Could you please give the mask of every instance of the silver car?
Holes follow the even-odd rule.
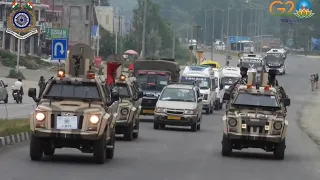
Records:
[[[6,84],[1,80],[0,81],[0,101],[4,101],[4,103],[8,103],[8,93],[7,89],[8,85]]]
[[[191,131],[195,132],[200,129],[201,120],[202,114],[202,109],[203,107],[201,95],[198,87],[194,85],[176,84],[172,84],[165,87],[162,92],[160,96],[156,105],[154,117],[154,129],[165,128],[166,125],[179,126],[191,126]]]

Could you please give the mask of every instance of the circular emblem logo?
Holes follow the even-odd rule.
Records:
[[[20,8],[11,12],[8,18],[8,27],[15,32],[20,34],[21,33],[28,33],[32,31],[35,27],[36,23],[36,18],[34,12],[31,10],[29,10],[24,8]]]

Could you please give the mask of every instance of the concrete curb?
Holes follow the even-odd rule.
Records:
[[[8,136],[2,137],[0,137],[0,148],[10,145],[16,144],[24,141],[30,140],[30,132],[23,132],[21,133],[20,133]]]

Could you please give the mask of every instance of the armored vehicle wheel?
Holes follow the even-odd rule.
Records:
[[[30,156],[31,160],[36,161],[38,161],[42,159],[43,155],[43,149],[42,144],[40,138],[36,137],[33,133],[31,136],[30,145]]]
[[[137,120],[135,127],[134,126],[133,138],[138,138],[139,136],[139,124],[140,122],[137,118],[136,122]]]
[[[4,103],[8,103],[8,96],[7,94],[5,101],[4,99]]]
[[[195,121],[191,126],[191,130],[192,132],[196,132],[197,130],[197,124],[198,126],[197,121]]]
[[[153,128],[155,129],[159,129],[160,127],[159,123],[155,122],[154,123]]]
[[[43,148],[44,155],[49,156],[50,156],[54,155],[55,151],[55,148],[51,145],[53,144],[48,144],[47,146]]]
[[[220,101],[218,100],[216,100],[215,106],[215,110],[219,110],[220,108]]]
[[[105,163],[106,155],[106,132],[104,132],[102,136],[97,140],[95,140],[94,145],[94,151],[93,156],[94,154],[95,162],[98,164],[103,164]]]
[[[275,157],[276,158],[280,160],[283,160],[284,159],[286,144],[285,145],[285,140],[282,141],[282,142],[275,145],[275,148],[273,153]]]
[[[129,125],[124,133],[124,140],[127,141],[132,141],[133,137],[133,127],[132,123],[130,124]]]
[[[106,159],[113,159],[114,155],[115,145],[115,138],[116,140],[115,135],[114,133],[112,136],[112,140],[111,138],[110,142],[108,142],[106,150]]]
[[[224,135],[223,134],[222,145],[222,156],[230,156],[232,151],[232,147],[233,145],[231,141],[232,140],[230,140]]]
[[[160,124],[160,128],[163,129],[165,129],[165,124]]]
[[[210,114],[211,110],[211,109],[210,105],[206,110],[205,108],[206,114]]]
[[[201,130],[201,123],[199,122],[198,126],[197,124],[197,129],[198,131]]]

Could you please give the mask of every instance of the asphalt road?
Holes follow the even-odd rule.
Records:
[[[310,73],[319,72],[320,61],[291,56],[286,76],[278,76],[279,81],[284,87],[291,98],[291,105],[288,110],[289,127],[287,141],[287,148],[285,160],[281,161],[272,159],[271,155],[259,150],[245,150],[234,153],[233,157],[221,157],[221,150],[222,129],[221,118],[225,111],[215,111],[213,116],[204,115],[201,131],[196,133],[174,129],[162,130],[153,130],[152,123],[142,123],[140,138],[132,142],[117,141],[115,159],[103,165],[97,165],[92,162],[91,155],[84,154],[72,149],[62,149],[57,151],[56,155],[41,162],[31,162],[29,156],[29,146],[25,145],[0,153],[0,180],[58,180],[62,179],[75,180],[101,179],[116,180],[142,180],[146,179],[159,180],[229,180],[233,179],[242,180],[299,180],[303,179],[314,180],[320,180],[320,152],[316,145],[300,130],[297,120],[299,116],[298,112],[311,96],[308,85],[308,78]],[[216,60],[223,61],[223,56],[215,56]]]

